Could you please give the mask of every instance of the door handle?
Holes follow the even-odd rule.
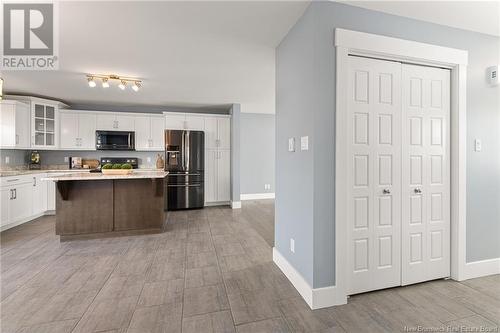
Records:
[[[414,193],[419,194],[423,193],[421,192],[423,191],[419,188],[415,188],[414,191]]]
[[[383,194],[390,194],[391,193],[390,189],[383,189]]]

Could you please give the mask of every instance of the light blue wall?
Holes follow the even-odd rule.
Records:
[[[314,74],[314,18],[310,9],[303,16],[291,30],[279,46],[277,50],[276,73],[276,188],[275,211],[275,247],[303,276],[312,286],[313,276],[313,224],[314,168],[313,153],[315,148],[314,127],[315,95],[316,85]],[[311,150],[303,151],[288,152],[288,138],[294,137],[297,144],[300,140],[300,136],[309,135]],[[295,253],[290,252],[290,238],[295,239]]]
[[[335,281],[334,262],[334,202],[335,90],[335,62],[334,31],[336,27],[468,50],[469,60],[467,75],[467,239],[466,257],[468,262],[485,259],[500,257],[500,93],[500,87],[487,86],[485,68],[499,63],[500,38],[373,11],[338,3],[317,1],[311,4],[277,49],[277,107],[276,120],[277,134],[276,245],[278,249],[306,279],[315,288],[333,285]],[[312,149],[308,154],[299,153],[286,154],[286,137],[309,132]],[[294,235],[300,236],[296,243],[303,244],[304,252],[292,254],[289,250],[289,238]],[[484,150],[480,153],[473,152],[473,138],[481,138]],[[292,182],[296,178],[306,179],[310,188],[298,181]]]
[[[240,186],[242,194],[267,193],[273,193],[275,189],[275,114],[262,114],[242,113],[240,119]],[[265,184],[271,184],[271,189],[265,190]]]

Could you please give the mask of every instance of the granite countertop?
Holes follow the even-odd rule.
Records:
[[[0,170],[0,177],[22,176],[23,175],[40,174],[45,173],[49,174],[54,173],[60,174],[67,173],[89,173],[90,169],[50,169],[32,170],[22,169],[20,170]],[[162,172],[163,170],[154,169],[148,168],[140,168],[138,169],[134,169],[134,172]]]
[[[0,171],[0,177],[9,177],[14,176],[29,175],[33,174],[52,173],[73,173],[77,172],[84,173],[84,172],[88,173],[90,171],[86,169],[81,169],[77,170],[73,169],[51,169],[47,170],[41,169],[43,170],[4,170]]]
[[[169,172],[161,171],[148,171],[134,170],[131,174],[127,175],[107,175],[100,173],[91,173],[87,172],[71,173],[60,175],[56,175],[45,177],[40,180],[53,181],[60,181],[83,180],[102,180],[125,179],[152,179],[163,178],[167,176]]]

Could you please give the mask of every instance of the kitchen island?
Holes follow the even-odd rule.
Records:
[[[106,236],[127,235],[163,232],[166,214],[165,209],[165,198],[164,183],[168,173],[161,171],[134,171],[131,175],[110,175],[86,172],[61,175],[49,176],[41,180],[56,182],[56,234],[60,236],[61,241],[79,238],[93,238]]]

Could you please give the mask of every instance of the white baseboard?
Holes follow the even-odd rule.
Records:
[[[241,207],[241,201],[231,201],[231,208],[234,209],[240,209]]]
[[[273,261],[281,270],[290,281],[312,310],[332,306],[346,304],[348,298],[344,295],[339,295],[338,289],[334,286],[313,289],[309,284],[297,270],[281,255],[277,249],[273,247]]]
[[[495,258],[493,259],[484,260],[467,263],[465,265],[463,279],[464,280],[497,274],[500,274],[500,258]]]
[[[253,194],[241,194],[241,200],[253,200],[270,199],[274,199],[275,197],[275,193],[257,193]]]
[[[231,202],[227,201],[224,201],[220,202],[206,202],[204,203],[204,207],[208,207],[221,206],[230,206],[231,204]]]

